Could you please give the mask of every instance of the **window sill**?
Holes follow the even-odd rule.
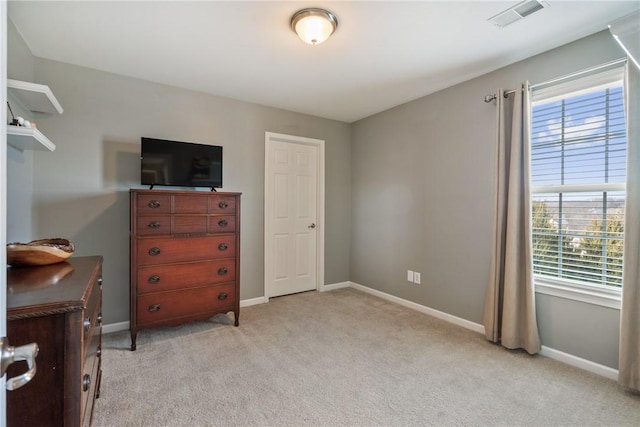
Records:
[[[617,288],[610,288],[602,286],[590,285],[584,285],[578,282],[566,280],[535,276],[534,279],[536,293],[544,294],[610,308],[620,310],[621,306],[621,289]]]

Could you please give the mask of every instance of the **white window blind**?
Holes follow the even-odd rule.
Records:
[[[622,260],[623,256],[626,164],[626,134],[623,99],[623,69],[619,64],[613,68],[537,88],[532,93],[531,179],[532,203],[532,232],[534,271],[536,275],[569,280],[592,285],[620,287],[622,283]]]

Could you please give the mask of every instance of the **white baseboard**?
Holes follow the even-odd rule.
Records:
[[[446,321],[479,333],[484,334],[484,326],[468,320],[454,316],[450,314],[433,309],[429,307],[388,294],[350,281],[350,287],[381,298],[415,310],[423,313]]]
[[[124,330],[128,330],[130,326],[130,321],[124,321],[126,322],[121,322],[103,325],[102,330],[103,334],[105,334],[122,331]],[[240,307],[246,307],[259,304],[265,303],[265,297],[259,297],[257,298],[249,299],[240,301]]]
[[[418,311],[449,322],[484,335],[484,326],[431,308],[376,290],[350,281],[350,286],[361,291]],[[609,367],[595,362],[548,347],[543,346],[539,354],[561,362],[616,381],[618,377],[618,370]]]
[[[268,300],[263,296],[264,297],[259,297],[250,299],[242,300],[240,302],[240,307],[248,307],[250,306],[262,304],[267,302]]]
[[[130,324],[129,320],[124,322],[112,323],[113,324],[103,325],[102,328],[102,333],[105,334],[122,331],[125,330],[129,330]]]
[[[618,377],[618,370],[612,368],[595,362],[548,347],[543,346],[539,354],[564,363],[617,381]]]
[[[334,284],[320,286],[319,291],[321,292],[350,287],[400,305],[460,326],[478,333],[484,335],[485,331],[483,325],[436,310],[432,308],[361,285],[354,282],[347,281]],[[543,346],[539,354],[564,363],[605,377],[616,381],[618,377],[618,370],[612,368],[598,363],[545,346]],[[129,329],[129,321],[103,325],[102,333],[112,333]],[[240,307],[247,307],[269,302],[267,297],[259,297],[240,301]]]
[[[333,284],[325,285],[320,286],[319,291],[320,292],[324,292],[333,290],[338,289],[350,287],[351,283],[352,282],[346,281],[345,282],[341,282]]]

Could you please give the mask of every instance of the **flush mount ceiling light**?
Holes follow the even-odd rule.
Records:
[[[295,13],[292,17],[290,23],[291,28],[306,43],[314,45],[319,44],[327,40],[336,29],[338,25],[337,16],[326,10],[318,8],[306,8]]]

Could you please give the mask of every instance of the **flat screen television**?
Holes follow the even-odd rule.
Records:
[[[144,137],[141,137],[141,185],[164,186],[209,187],[213,189],[222,187],[222,168],[223,164],[222,147],[195,143],[174,141]]]

